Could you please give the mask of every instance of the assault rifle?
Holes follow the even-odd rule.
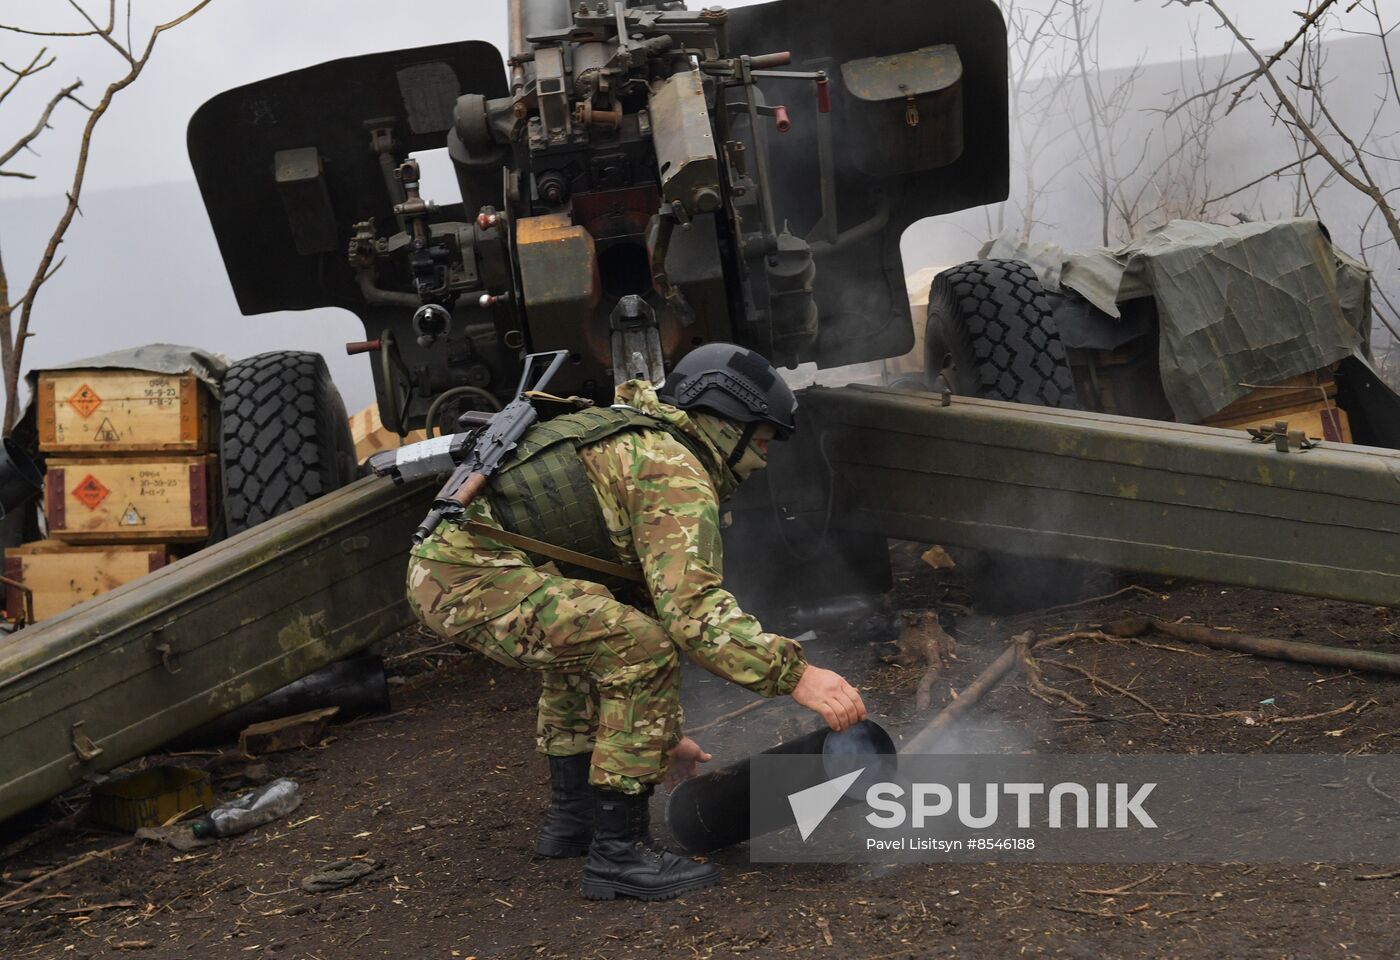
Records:
[[[490,478],[515,449],[521,437],[540,417],[528,394],[543,390],[565,360],[568,351],[528,354],[514,399],[486,422],[466,431],[429,439],[378,454],[371,458],[370,465],[377,476],[390,476],[398,483],[452,471],[450,477],[434,498],[432,508],[413,535],[414,543],[421,543],[445,519],[460,517],[475,497],[483,491]],[[473,414],[466,414],[458,423],[462,427],[473,422]],[[547,360],[549,365],[536,377],[538,370]]]

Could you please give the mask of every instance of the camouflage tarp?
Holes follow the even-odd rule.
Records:
[[[199,348],[173,344],[156,343],[121,349],[97,356],[44,366],[41,370],[86,369],[130,369],[172,375],[191,373],[208,386],[215,397],[220,397],[222,380],[229,364],[228,357]],[[40,368],[27,373],[32,391]]]
[[[1049,243],[1022,244],[1002,237],[983,248],[982,257],[1023,260],[1032,266],[1048,289],[1088,303],[1099,322],[1122,317],[1117,305],[1146,296],[1154,299],[1160,330],[1160,373],[1165,393],[1178,420],[1197,423],[1249,393],[1254,385],[1270,384],[1326,367],[1356,352],[1365,354],[1370,334],[1369,270],[1331,245],[1317,220],[1293,219],[1226,226],[1188,221],[1171,222],[1118,249],[1103,248],[1069,255]],[[1088,331],[1073,331],[1071,318],[1063,329],[1068,345],[1112,347],[1117,344],[1074,341],[1095,339]]]

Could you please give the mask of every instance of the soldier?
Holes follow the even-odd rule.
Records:
[[[679,652],[711,672],[764,696],[789,695],[840,731],[867,716],[858,692],[837,673],[808,664],[797,641],[763,631],[723,587],[718,504],[766,462],[769,440],[787,438],[795,428],[796,397],[762,356],[731,344],[708,344],[683,357],[658,393],[648,381],[632,380],[618,387],[616,406],[564,414],[530,428],[512,458],[460,520],[446,521],[412,553],[407,594],[417,617],[436,632],[504,664],[542,671],[543,689],[538,708],[538,747],[549,759],[552,799],[534,849],[547,858],[586,855],[582,891],[589,899],[665,899],[717,882],[717,870],[658,848],[649,835],[649,799],[656,782],[683,777],[711,757],[681,731]],[[611,591],[628,583],[620,574],[645,582],[647,612],[615,599]],[[547,556],[562,560],[559,575],[542,565]]]

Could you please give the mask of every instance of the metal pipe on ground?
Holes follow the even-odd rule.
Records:
[[[687,853],[705,853],[733,845],[795,823],[787,799],[789,793],[814,786],[856,769],[857,760],[868,768],[847,790],[842,806],[859,798],[869,783],[891,778],[896,768],[896,748],[890,735],[878,724],[867,719],[838,734],[824,728],[763,751],[762,756],[785,755],[805,760],[793,765],[790,789],[770,796],[751,795],[752,759],[745,759],[710,774],[694,777],[675,789],[668,800],[667,819],[674,840]],[[871,757],[876,758],[873,771],[870,767]]]
[[[237,739],[241,731],[252,724],[319,709],[340,707],[337,719],[342,721],[373,713],[387,712],[390,708],[389,690],[382,657],[373,655],[352,658],[335,663],[291,683],[258,700],[239,708],[172,741],[171,746],[179,748],[230,742]]]

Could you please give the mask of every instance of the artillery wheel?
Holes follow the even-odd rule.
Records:
[[[972,260],[938,274],[930,289],[925,336],[925,372],[930,382],[941,373],[950,390],[970,396],[1070,409],[1078,408],[1070,365],[1045,292],[1032,270],[1022,262],[1007,260]]]
[[[1023,262],[1007,260],[980,260],[967,262],[938,274],[930,289],[925,337],[925,377],[935,390],[945,386],[955,393],[983,398],[1070,409],[1079,408],[1070,365],[1045,292],[1032,270]],[[995,611],[1027,610],[1075,599],[1106,575],[1100,567],[1052,558],[1033,558],[969,549],[961,558],[977,608]]]
[[[279,351],[260,354],[231,364],[224,378],[221,412],[220,447],[225,535],[237,534],[329,492],[355,479],[357,465],[344,404],[320,353]]]

